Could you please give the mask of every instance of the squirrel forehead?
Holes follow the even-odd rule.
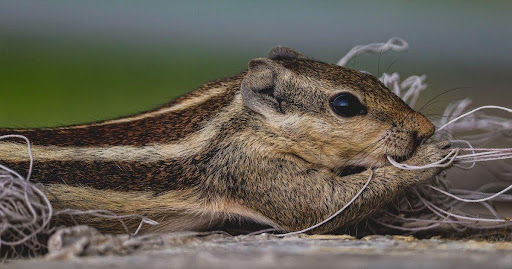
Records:
[[[371,75],[344,67],[315,60],[308,58],[291,48],[283,46],[276,46],[269,51],[268,58],[269,59],[298,75],[308,78],[308,81],[325,82],[329,87],[324,87],[329,91],[336,91],[339,89],[349,89],[359,92],[364,97],[372,97],[381,98],[386,96],[396,100],[391,92],[375,77]],[[330,92],[325,93],[330,95]]]
[[[318,61],[306,59],[286,59],[275,61],[293,73],[311,79],[309,80],[325,82],[333,87],[329,90],[336,91],[339,89],[351,89],[358,92],[363,96],[371,96],[376,95],[379,97],[395,95],[390,91],[375,77],[369,74],[336,65]]]

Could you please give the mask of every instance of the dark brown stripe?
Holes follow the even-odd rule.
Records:
[[[190,93],[162,107],[168,107],[176,104],[190,97],[200,96],[205,91],[213,87],[227,87],[226,93],[213,97],[201,104],[185,109],[138,120],[122,123],[71,129],[61,129],[57,128],[39,129],[16,130],[10,129],[0,129],[0,135],[15,134],[20,134],[28,137],[33,144],[40,145],[79,146],[124,145],[144,145],[154,143],[164,143],[178,140],[200,129],[203,124],[208,122],[214,117],[225,107],[229,105],[238,91],[243,73],[234,77],[219,81],[209,83]]]
[[[196,170],[187,169],[188,165],[180,161],[174,160],[167,160],[158,162],[144,163],[135,162],[71,161],[59,161],[35,162],[31,181],[46,184],[64,184],[72,186],[85,186],[103,190],[106,189],[124,191],[150,191],[156,194],[172,190],[189,189],[198,184],[199,175]],[[12,163],[6,164],[12,169],[20,173],[24,176],[27,170],[28,165],[27,161],[22,163]]]

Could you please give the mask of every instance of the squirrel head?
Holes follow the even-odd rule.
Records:
[[[387,164],[386,156],[402,159],[409,157],[420,143],[432,135],[435,129],[432,123],[422,115],[411,108],[372,75],[343,67],[306,58],[295,50],[285,47],[276,47],[269,52],[268,58],[257,58],[250,61],[248,71],[242,81],[241,88],[242,99],[245,106],[258,115],[262,123],[262,132],[271,132],[276,146],[284,153],[294,154],[311,163],[326,166],[335,170],[350,167],[379,167]]]

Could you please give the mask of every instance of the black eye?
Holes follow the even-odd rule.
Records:
[[[335,96],[331,99],[330,104],[334,112],[343,117],[351,117],[359,115],[365,115],[367,112],[366,108],[360,102],[358,98],[351,94],[346,92]]]

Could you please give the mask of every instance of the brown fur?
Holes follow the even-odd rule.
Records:
[[[57,208],[103,209],[122,214],[141,214],[161,222],[153,231],[184,230],[203,230],[231,218],[243,218],[293,231],[318,223],[346,204],[365,183],[370,173],[367,169],[376,168],[373,180],[361,196],[341,215],[314,231],[325,232],[356,222],[388,202],[411,186],[438,173],[439,169],[428,169],[414,172],[401,170],[387,165],[386,156],[409,158],[408,163],[419,165],[436,160],[445,155],[444,145],[417,145],[433,133],[434,127],[426,118],[411,109],[373,76],[338,66],[308,59],[288,48],[281,47],[270,52],[269,57],[254,59],[247,70],[234,77],[210,83],[158,109],[124,119],[61,128],[26,130],[0,129],[0,134],[24,134],[36,145],[34,178],[48,186]],[[346,118],[336,115],[329,106],[329,99],[340,92],[349,92],[358,98],[367,109],[367,114]],[[13,155],[18,146],[0,143],[0,158],[18,170],[23,170],[27,161]],[[81,220],[111,231],[119,231],[119,227],[100,219],[81,218]],[[350,167],[362,167],[365,171],[342,176]],[[136,226],[137,222],[133,219],[129,225]],[[154,151],[161,148],[170,150]]]

